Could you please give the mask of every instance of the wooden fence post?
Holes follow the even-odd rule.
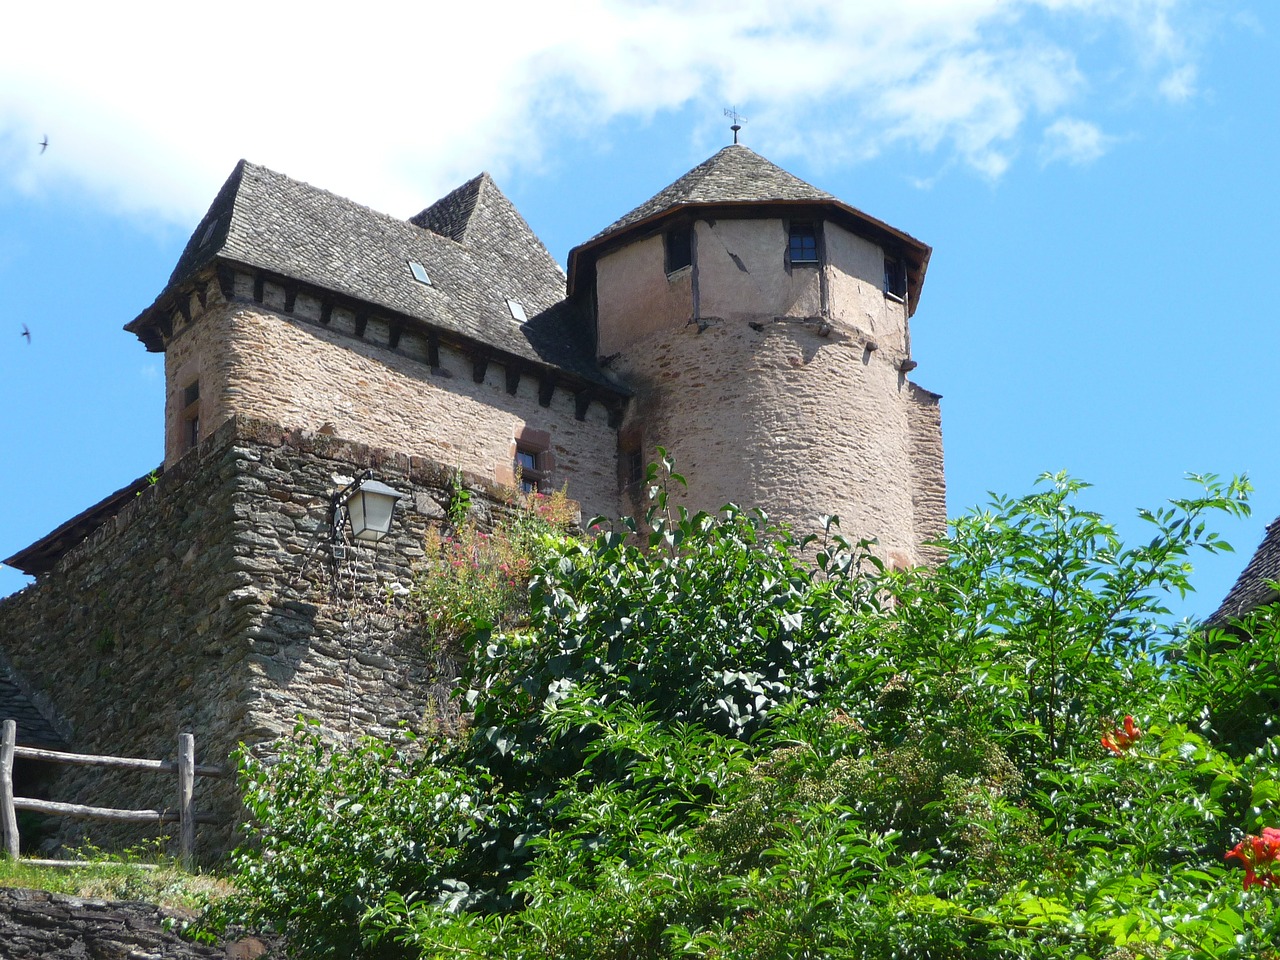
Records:
[[[5,852],[8,858],[17,859],[19,855],[19,839],[14,802],[13,769],[16,739],[16,720],[6,719],[3,723],[0,735],[0,824],[2,828]]]
[[[194,866],[195,831],[196,827],[193,795],[194,791],[195,763],[194,736],[189,733],[180,733],[179,738],[178,761],[180,832],[180,845],[181,859],[185,868],[190,869]]]

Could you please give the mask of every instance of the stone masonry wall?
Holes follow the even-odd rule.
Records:
[[[452,466],[315,434],[289,433],[265,422],[233,417],[31,587],[0,601],[0,647],[23,678],[57,704],[72,732],[72,750],[90,753],[173,759],[180,730],[196,734],[197,762],[226,765],[237,742],[263,742],[290,732],[299,713],[316,719],[334,740],[451,723],[453,663],[445,652],[428,649],[397,608],[423,554],[422,537],[448,500]],[[347,559],[335,563],[329,544],[331,497],[365,468],[410,497],[398,507],[394,533],[380,544],[348,547]],[[129,808],[174,807],[176,786],[169,777],[68,768],[51,790],[51,799]],[[226,849],[242,816],[233,783],[199,779],[196,803],[221,818],[219,827],[202,827],[197,850],[206,857]],[[472,475],[473,507],[486,523],[510,508],[504,491]],[[95,842],[110,847],[167,831],[93,825],[88,829]]]
[[[941,504],[945,489],[941,461],[941,434],[936,405],[924,416],[913,420],[913,388],[887,350],[870,350],[857,332],[835,322],[770,320],[757,323],[726,321],[679,329],[649,338],[623,353],[614,363],[639,387],[624,429],[643,429],[646,459],[659,443],[674,454],[678,470],[688,479],[687,500],[691,508],[714,511],[730,499],[743,505],[759,505],[800,532],[815,532],[822,514],[838,514],[847,538],[877,538],[881,556],[897,565],[921,562],[920,542],[940,532],[931,517],[917,522],[917,500],[932,509]]]
[[[913,499],[917,539],[922,542],[941,538],[947,531],[946,494],[941,423],[940,396],[911,382],[908,396],[910,400],[909,420],[911,429],[911,461],[913,469]],[[933,565],[945,559],[935,548],[924,548],[919,560]]]
[[[370,319],[361,339],[353,336],[351,317],[336,309],[328,327],[272,310],[266,305],[212,301],[204,312],[193,311],[193,321],[179,329],[165,351],[168,395],[166,466],[182,456],[178,418],[182,388],[198,375],[201,389],[201,436],[206,436],[229,416],[241,415],[314,431],[324,428],[354,441],[429,457],[495,482],[512,464],[514,436],[524,427],[550,433],[554,462],[549,484],[563,488],[589,512],[611,513],[617,496],[616,433],[608,424],[608,412],[598,401],[589,406],[584,420],[577,420],[573,393],[556,388],[547,407],[541,405],[537,378],[521,377],[514,395],[507,392],[504,368],[490,363],[482,383],[474,383],[471,360],[442,344],[435,367],[428,364],[424,346],[406,335],[395,350],[388,348],[385,325]],[[294,311],[302,318],[320,308],[301,295]],[[265,297],[269,304],[280,298],[268,283]]]
[[[5,888],[0,890],[0,956],[5,960],[49,960],[53,958],[79,958],[83,960],[199,960],[206,958],[255,958],[265,953],[269,944],[249,936],[208,945],[186,942],[168,925],[191,918],[194,912],[131,901],[107,901],[54,894],[43,891]]]

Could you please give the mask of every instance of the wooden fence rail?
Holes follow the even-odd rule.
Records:
[[[78,818],[140,823],[178,823],[181,860],[189,868],[194,862],[195,828],[197,823],[215,823],[217,818],[194,811],[194,784],[196,776],[221,777],[226,773],[221,767],[195,764],[194,736],[188,733],[178,734],[178,761],[169,761],[80,754],[27,747],[16,746],[16,721],[7,718],[0,727],[0,822],[6,856],[17,859],[19,851],[19,837],[15,811],[20,810]],[[49,801],[13,796],[13,761],[19,757],[69,765],[90,766],[178,774],[178,810],[119,809]]]

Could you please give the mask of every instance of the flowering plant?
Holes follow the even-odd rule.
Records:
[[[1101,737],[1101,745],[1117,756],[1122,756],[1143,736],[1143,731],[1137,727],[1133,715],[1125,715],[1122,731],[1113,725],[1109,731]]]
[[[471,510],[471,497],[458,487],[448,523],[429,530],[424,541],[425,560],[415,582],[412,595],[428,637],[436,641],[454,642],[477,623],[487,623],[506,630],[519,625],[528,615],[528,583],[543,538],[552,533],[563,533],[574,520],[575,508],[564,492],[513,494],[510,514],[492,525],[491,531],[486,531]]]
[[[1259,835],[1248,835],[1226,854],[1224,859],[1237,859],[1245,866],[1244,889],[1254,886],[1280,886],[1280,875],[1277,871],[1277,863],[1280,859],[1280,829],[1265,826]]]

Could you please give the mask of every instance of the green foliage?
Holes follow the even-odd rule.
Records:
[[[243,754],[239,760],[245,804],[256,822],[257,843],[238,851],[232,864],[238,878],[239,894],[219,905],[209,922],[216,927],[232,918],[252,926],[267,926],[287,935],[294,950],[308,957],[396,956],[402,952],[360,922],[363,914],[392,891],[413,891],[415,897],[434,903],[453,904],[465,890],[449,873],[468,837],[483,829],[488,800],[486,782],[456,768],[437,763],[411,740],[399,746],[367,739],[346,750],[327,744],[316,725],[299,725],[294,736],[269,763]]]
[[[734,737],[750,737],[777,705],[799,699],[812,703],[832,678],[831,651],[853,615],[873,606],[871,586],[854,575],[862,563],[879,569],[876,560],[831,534],[814,563],[801,560],[802,544],[762,514],[727,505],[719,516],[691,515],[670,505],[668,485],[684,483],[668,461],[650,468],[647,480],[655,503],[641,523],[629,518],[587,542],[566,538],[550,545],[530,584],[531,616],[528,630],[500,635],[472,634],[473,654],[465,679],[478,733],[502,755],[525,757],[547,742],[546,725],[561,703],[575,697],[603,706],[626,702],[645,705],[657,720],[697,722]],[[571,766],[579,761],[575,751],[564,760]]]
[[[1173,501],[1167,508],[1138,514],[1153,530],[1149,543],[1126,547],[1110,523],[1076,505],[1075,498],[1087,485],[1060,474],[1040,478],[1047,488],[1021,498],[994,497],[990,508],[958,519],[946,543],[947,559],[940,571],[911,570],[888,587],[898,601],[892,649],[885,649],[885,661],[910,679],[914,702],[910,717],[925,722],[942,714],[970,729],[989,730],[1006,742],[1013,756],[1049,764],[1095,741],[1105,719],[1133,711],[1125,705],[1155,694],[1165,684],[1164,672],[1153,655],[1177,640],[1162,595],[1190,591],[1191,552],[1229,549],[1205,524],[1210,512],[1241,513],[1248,486],[1241,480],[1222,485],[1214,477],[1192,477],[1203,489],[1201,496]]]
[[[243,909],[288,931],[305,955],[540,958],[863,958],[867,960],[1217,960],[1280,957],[1280,890],[1269,885],[1275,863],[1260,864],[1252,884],[1223,855],[1235,845],[1269,858],[1267,842],[1249,840],[1280,824],[1280,741],[1270,724],[1280,680],[1280,620],[1263,613],[1228,635],[1170,623],[1162,596],[1187,590],[1193,553],[1227,548],[1205,526],[1208,514],[1245,510],[1245,484],[1198,477],[1199,495],[1141,515],[1153,530],[1149,543],[1127,547],[1107,522],[1075,503],[1083,485],[1059,475],[1025,498],[1002,498],[956,522],[937,570],[890,572],[835,535],[799,542],[758,515],[727,506],[716,518],[673,508],[667,487],[681,482],[668,461],[649,473],[654,510],[586,541],[547,539],[532,572],[527,625],[506,632],[483,623],[463,640],[471,657],[464,682],[474,721],[468,739],[415,761],[383,744],[336,752],[309,738],[274,766],[247,765],[250,807],[263,827],[262,852],[242,855]]]
[[[446,510],[448,525],[429,530],[424,546],[426,558],[411,590],[411,601],[418,612],[430,643],[446,646],[477,626],[510,629],[524,622],[528,614],[528,580],[545,540],[566,530],[572,520],[566,494],[513,494],[512,514],[486,531],[471,510],[472,496],[455,473]]]

